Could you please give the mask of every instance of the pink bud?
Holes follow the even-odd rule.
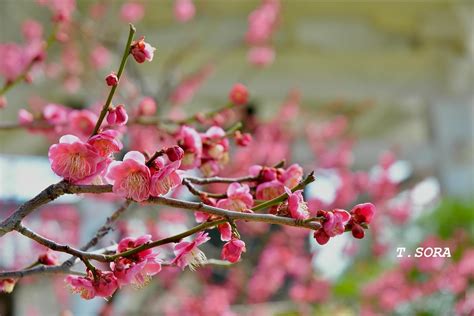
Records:
[[[359,204],[353,207],[352,211],[351,212],[355,222],[360,223],[365,223],[369,224],[372,220],[375,213],[375,206],[371,203],[362,203],[364,204]]]
[[[123,105],[119,105],[114,108],[109,109],[107,116],[107,122],[111,125],[124,125],[126,124],[128,120],[128,116],[125,109]]]
[[[18,113],[18,120],[19,124],[23,126],[31,124],[34,120],[33,114],[28,111],[24,109],[20,109]]]
[[[116,86],[118,84],[118,80],[119,80],[117,76],[114,72],[113,72],[108,75],[105,79],[108,86]]]
[[[248,144],[252,141],[252,137],[249,133],[245,133],[243,134],[239,132],[241,131],[237,131],[235,134],[235,140],[237,145],[244,147],[248,146]]]
[[[7,100],[5,96],[0,96],[0,109],[1,109],[5,108],[7,104]]]
[[[38,257],[38,262],[44,265],[57,265],[58,263],[58,259],[57,255],[52,252],[49,251],[43,254]]]
[[[352,228],[352,234],[354,238],[361,239],[364,237],[365,233],[364,234],[364,229],[359,225],[358,224],[354,224],[354,226]]]
[[[229,94],[229,98],[232,103],[236,105],[243,105],[247,104],[249,96],[248,90],[246,86],[240,83],[236,83],[232,88]]]
[[[138,63],[142,63],[146,61],[152,61],[152,60],[154,56],[154,52],[156,49],[149,44],[144,41],[144,37],[141,37],[138,41],[134,41],[132,44],[131,49],[131,53],[134,58]]]
[[[326,244],[329,240],[329,236],[327,235],[323,229],[319,229],[314,233],[314,237],[318,243],[318,244],[322,245]]]
[[[166,149],[166,154],[171,162],[177,161],[182,159],[184,155],[184,151],[181,147],[177,146],[173,146]]]

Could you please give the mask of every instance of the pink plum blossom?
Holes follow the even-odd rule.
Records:
[[[124,147],[118,138],[119,133],[114,130],[106,130],[102,132],[91,137],[87,142],[94,147],[97,152],[103,157],[108,157],[113,153],[118,152]]]
[[[355,222],[359,223],[363,223],[370,224],[375,214],[375,206],[371,203],[362,203],[364,204],[359,204],[353,207],[351,211],[352,216]]]
[[[242,184],[235,182],[229,185],[227,189],[227,199],[218,200],[217,207],[231,210],[236,211],[245,211],[253,206],[253,198],[250,192],[250,187],[246,184]]]
[[[280,182],[276,180],[272,180],[274,181],[265,182],[257,186],[256,194],[256,198],[260,200],[270,200],[277,197],[285,192],[284,185]]]
[[[247,88],[244,84],[238,83],[231,88],[231,89],[229,93],[229,101],[236,105],[244,105],[248,103],[249,95],[248,89]]]
[[[90,55],[90,62],[95,68],[99,69],[103,68],[108,65],[109,62],[111,58],[110,57],[110,53],[108,49],[103,46],[99,45],[97,45],[92,51]]]
[[[110,86],[115,86],[117,85],[119,80],[117,74],[116,74],[113,72],[106,76],[105,80],[107,85]]]
[[[5,279],[0,279],[0,293],[11,293],[13,290],[15,286],[16,282],[16,280],[11,278],[7,278]]]
[[[32,19],[27,19],[29,20],[25,20],[22,24],[22,32],[24,36],[27,41],[33,41],[41,39],[43,34],[43,28],[41,24],[36,21]]]
[[[96,270],[96,279],[92,274],[92,272],[88,271],[88,275],[86,277],[69,275],[65,280],[66,282],[74,293],[80,293],[82,298],[89,300],[97,296],[106,298],[111,296],[115,292],[118,287],[118,282],[114,275],[111,271],[105,271]]]
[[[164,160],[161,156],[155,162],[155,166],[159,164],[158,170],[154,172],[151,178],[151,185],[150,194],[153,196],[158,196],[167,194],[171,190],[177,186],[181,184],[181,179],[180,175],[176,172],[180,165],[181,161],[179,160],[166,164],[166,166],[164,162],[158,163]]]
[[[285,186],[285,191],[288,195],[288,209],[292,218],[300,220],[307,219],[309,216],[308,206],[304,200],[302,193],[302,190],[298,190],[294,192],[292,192],[286,187]]]
[[[149,168],[145,165],[145,157],[139,152],[135,151],[131,151],[126,154],[121,162],[115,161],[110,164],[105,178],[113,185],[113,192],[116,194],[125,198],[130,198],[139,202],[146,200],[150,194],[150,188],[151,176]]]
[[[161,271],[161,263],[152,249],[147,249],[132,256],[124,257],[118,259],[110,265],[115,277],[116,277],[119,285],[120,286],[132,283],[138,286],[142,286],[153,276]],[[118,254],[140,246],[151,241],[151,235],[144,235],[137,238],[128,237],[121,240],[118,245]]]
[[[240,260],[241,254],[246,251],[245,243],[242,240],[234,238],[232,240],[226,243],[223,247],[221,254],[222,259],[234,263]]]
[[[71,129],[74,134],[84,136],[82,137],[87,137],[92,134],[97,120],[97,115],[89,110],[74,110],[69,113],[68,117],[68,121]]]
[[[191,169],[200,165],[203,147],[200,135],[195,129],[187,126],[182,126],[178,134],[178,143],[184,151],[184,156],[182,160],[181,165],[182,169]]]
[[[47,104],[44,108],[42,112],[43,117],[48,123],[52,125],[63,124],[68,121],[68,109],[62,105],[56,104]]]
[[[48,154],[52,170],[58,175],[69,181],[75,183],[87,181],[97,175],[105,169],[106,165],[105,161],[90,144],[82,142],[80,139],[72,135],[66,135],[61,137],[58,144],[53,144],[50,148]]]
[[[291,189],[298,185],[300,181],[301,182],[303,174],[303,169],[300,165],[296,164],[293,164],[287,168],[279,177],[279,181],[285,185],[287,187]]]
[[[128,115],[125,109],[124,105],[118,105],[118,106],[110,108],[107,114],[106,121],[111,125],[116,125],[121,126],[126,124],[128,120]]]
[[[192,242],[184,241],[180,242],[175,246],[174,251],[176,257],[173,259],[172,263],[176,265],[183,270],[188,265],[192,271],[197,267],[205,263],[207,259],[205,255],[198,247],[200,245],[210,240],[207,233],[200,232],[197,236]]]
[[[134,41],[132,44],[131,49],[130,51],[135,60],[139,63],[142,63],[146,61],[152,62],[156,48],[153,47],[148,43],[144,41],[144,37],[142,36],[138,41]]]
[[[34,117],[32,113],[24,109],[20,109],[18,113],[18,123],[23,126],[27,126],[29,125],[34,121]]]
[[[220,233],[222,242],[223,241],[230,241],[232,237],[232,229],[231,225],[227,222],[217,226]]]
[[[327,212],[324,215],[325,219],[323,223],[323,228],[326,234],[331,237],[344,233],[345,225],[350,221],[350,215],[346,210],[335,209],[335,210]]]

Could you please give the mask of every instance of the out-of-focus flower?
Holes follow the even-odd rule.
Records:
[[[11,278],[8,278],[4,279],[0,279],[0,293],[11,293],[13,290],[16,283],[16,280]]]
[[[128,120],[128,115],[123,104],[117,105],[119,106],[109,108],[106,119],[109,124],[112,125],[117,125],[121,126],[126,124]]]
[[[23,35],[28,42],[39,40],[42,38],[43,34],[43,28],[41,24],[36,21],[32,19],[27,19],[29,20],[25,20],[22,24],[22,31]]]
[[[235,141],[237,145],[244,147],[248,146],[251,141],[252,141],[252,137],[251,134],[247,133],[242,133],[239,131],[238,130],[235,134]]]
[[[70,125],[71,131],[73,134],[85,137],[87,137],[92,134],[93,131],[98,118],[97,119],[97,115],[89,110],[74,110],[69,113],[68,117],[68,121]]]
[[[195,12],[196,12],[195,6],[192,0],[175,0],[174,5],[174,15],[177,21],[184,23],[189,21],[195,16]]]
[[[148,43],[144,41],[144,37],[142,36],[138,41],[134,41],[131,46],[131,50],[130,51],[135,60],[139,63],[142,63],[146,61],[150,61],[150,63],[153,59],[156,48],[153,47]]]
[[[134,151],[130,151],[124,156],[123,161],[115,161],[110,164],[105,178],[113,185],[113,192],[116,194],[125,198],[129,198],[140,202],[145,200],[149,197],[151,176],[149,168],[145,165],[145,157],[140,152]]]
[[[174,89],[170,96],[170,100],[173,105],[181,105],[190,102],[198,90],[202,85],[210,76],[214,70],[214,65],[210,64],[205,65],[197,71],[187,76],[179,83],[178,87]]]
[[[188,265],[192,271],[197,267],[204,264],[207,260],[205,254],[197,247],[211,239],[209,238],[207,233],[200,232],[195,239],[191,242],[184,241],[177,244],[174,249],[174,252],[176,256],[171,263],[175,264],[183,270]]]
[[[25,126],[29,125],[30,124],[34,121],[34,118],[32,113],[24,109],[20,109],[18,113],[18,121],[20,125]]]
[[[222,259],[234,263],[240,260],[241,254],[246,251],[245,243],[242,240],[234,238],[232,240],[226,243],[223,247],[221,254]]]
[[[298,185],[300,181],[301,182],[303,174],[303,168],[298,164],[293,164],[290,166],[282,173],[281,174],[278,179],[282,183],[287,187],[291,189]]]
[[[42,112],[43,117],[48,123],[52,125],[63,124],[67,122],[68,118],[68,109],[62,105],[56,104],[47,104],[44,108]]]
[[[274,62],[275,56],[275,52],[273,48],[265,46],[255,46],[257,47],[252,47],[249,51],[247,57],[248,62],[253,65],[257,67],[265,67],[270,65]]]
[[[252,207],[253,203],[253,198],[250,192],[250,187],[246,184],[242,184],[235,182],[229,185],[227,189],[227,198],[217,201],[217,207],[231,210],[236,211],[244,211]]]
[[[100,45],[95,47],[92,51],[90,55],[90,62],[93,66],[93,67],[97,69],[101,69],[108,65],[110,61],[110,53],[108,49],[103,46],[100,46]]]
[[[73,135],[66,135],[61,137],[58,144],[53,144],[50,148],[48,154],[52,170],[58,175],[71,182],[83,182],[92,178],[105,169],[105,161],[95,150],[90,144],[82,142],[80,139]]]
[[[145,96],[138,106],[138,116],[152,116],[156,113],[157,107],[157,105],[155,101],[152,97],[146,97]]]
[[[240,83],[236,83],[231,89],[229,93],[229,101],[236,105],[244,105],[248,103],[249,94],[248,90],[246,86]]]
[[[120,16],[123,21],[129,23],[134,23],[139,21],[143,18],[145,11],[143,4],[136,2],[127,2],[122,5],[120,12]]]

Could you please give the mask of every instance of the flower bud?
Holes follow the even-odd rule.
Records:
[[[143,116],[151,116],[155,114],[157,109],[157,105],[155,101],[152,97],[145,97],[140,103],[138,107],[138,115]]]
[[[9,278],[5,279],[0,279],[0,293],[11,293],[13,290],[16,283],[16,280],[14,279]]]
[[[128,120],[128,116],[125,109],[123,105],[119,105],[114,108],[110,108],[107,115],[107,122],[111,125],[124,125],[126,124]]]
[[[109,74],[105,79],[108,86],[116,86],[118,84],[118,80],[119,80],[116,74],[112,72],[112,73]]]
[[[354,224],[351,231],[354,238],[361,239],[364,237],[365,233],[364,234],[364,229],[359,225],[358,224]]]
[[[243,134],[239,131],[238,130],[235,134],[235,140],[237,145],[244,147],[248,146],[248,145],[252,140],[252,136],[248,133],[243,133]]]
[[[241,240],[235,238],[230,241],[226,243],[223,247],[221,254],[222,259],[234,263],[240,260],[241,254],[246,251],[245,243]]]
[[[154,52],[156,49],[149,44],[144,41],[144,37],[142,37],[137,41],[135,41],[132,43],[130,52],[134,58],[138,63],[142,63],[146,61],[152,61],[152,60],[154,56]]]
[[[181,147],[177,146],[175,146],[167,148],[165,152],[169,159],[169,160],[173,162],[182,159],[184,155],[184,151]]]
[[[58,257],[53,253],[49,251],[43,254],[38,257],[38,262],[44,265],[57,265],[58,263]]]
[[[248,90],[246,86],[240,83],[236,83],[232,88],[229,94],[229,99],[233,104],[238,105],[243,105],[247,104],[249,96]]]

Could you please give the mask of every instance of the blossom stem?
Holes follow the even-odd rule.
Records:
[[[226,198],[228,194],[224,193],[220,194],[221,193],[216,193],[206,192],[196,188],[187,178],[183,178],[182,183],[182,184],[186,186],[191,193],[196,196],[202,198],[200,197],[220,198]]]
[[[130,28],[129,29],[129,33],[128,38],[123,54],[122,58],[117,75],[119,82],[122,74],[124,70],[127,60],[130,54],[130,49],[134,34],[135,34],[136,30],[133,24],[129,24]],[[112,86],[107,99],[101,111],[92,134],[91,137],[97,134],[111,104],[113,97],[118,86],[118,82],[117,85]]]

